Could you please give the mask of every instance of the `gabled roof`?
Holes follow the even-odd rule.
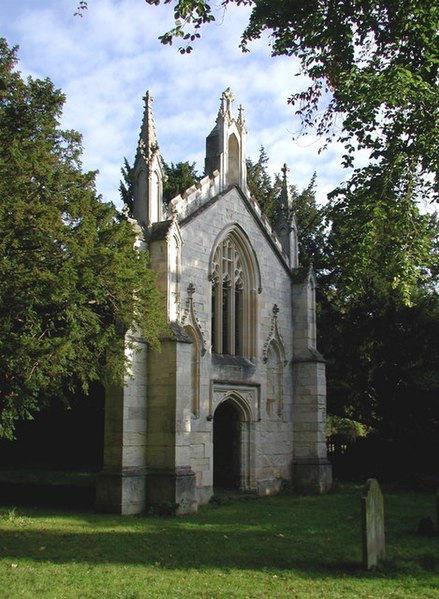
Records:
[[[210,177],[204,177],[198,184],[193,186],[180,195],[171,200],[169,207],[172,212],[176,217],[180,227],[182,228],[197,217],[202,212],[210,208],[219,201],[233,189],[236,190],[264,236],[280,260],[287,272],[291,275],[291,269],[289,263],[289,257],[285,252],[279,239],[268,219],[263,213],[257,201],[251,196],[243,192],[241,188],[235,184],[231,185],[222,191],[218,191],[218,187],[217,180],[220,174],[216,172]]]

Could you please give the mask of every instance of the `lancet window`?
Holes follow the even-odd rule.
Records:
[[[255,353],[256,303],[255,259],[245,240],[241,238],[237,231],[232,231],[218,244],[214,253],[211,265],[212,297],[212,347],[214,352],[220,354],[238,355],[251,358]]]
[[[169,235],[168,244],[168,312],[170,321],[177,321],[179,317],[180,307],[180,294],[181,272],[181,238],[179,232],[179,230],[174,228],[173,233]]]

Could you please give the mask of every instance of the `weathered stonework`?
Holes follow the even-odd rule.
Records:
[[[325,362],[316,349],[315,282],[313,272],[300,273],[295,221],[279,221],[278,231],[272,228],[248,190],[246,180],[245,149],[246,131],[242,108],[236,120],[231,113],[232,94],[224,92],[215,127],[206,140],[206,177],[172,201],[164,213],[160,195],[162,170],[151,114],[151,97],[147,96],[140,148],[136,157],[135,215],[142,228],[152,268],[156,271],[172,333],[158,352],[144,348],[132,356],[133,372],[122,389],[107,390],[105,467],[99,478],[97,494],[100,508],[123,513],[139,513],[150,509],[175,508],[177,513],[190,513],[209,500],[218,485],[266,495],[278,493],[285,480],[301,491],[324,492],[331,487],[331,470],[326,458],[325,430],[326,404]],[[280,201],[284,207],[289,203],[285,168],[284,190]]]

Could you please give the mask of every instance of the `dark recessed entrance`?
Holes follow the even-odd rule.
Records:
[[[236,405],[231,401],[226,401],[219,405],[214,414],[213,432],[214,448],[214,488],[239,489],[241,485],[241,417],[240,412]]]

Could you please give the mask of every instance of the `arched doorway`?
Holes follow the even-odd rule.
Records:
[[[213,425],[214,459],[214,487],[226,489],[239,489],[241,486],[241,453],[242,441],[241,437],[242,421],[240,410],[233,401],[227,400],[219,405],[215,411]]]

